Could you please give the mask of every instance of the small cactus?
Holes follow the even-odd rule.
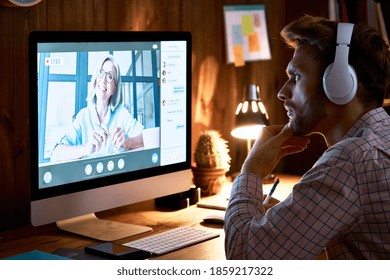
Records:
[[[223,139],[218,131],[212,130],[208,130],[201,133],[196,148],[194,156],[194,160],[197,167],[202,168],[224,168],[229,171],[231,158],[229,155],[229,149],[227,143],[227,141]]]

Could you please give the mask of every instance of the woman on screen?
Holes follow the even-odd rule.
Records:
[[[112,56],[109,55],[104,57],[102,61],[96,69],[91,81],[92,90],[88,94],[88,105],[79,111],[75,118],[71,127],[55,147],[52,152],[51,161],[62,161],[82,158],[93,154],[96,155],[112,153],[121,150],[129,150],[142,147],[143,143],[142,135],[143,125],[136,120],[122,104],[121,77],[119,66]]]

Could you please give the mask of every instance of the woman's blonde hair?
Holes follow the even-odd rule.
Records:
[[[113,111],[114,111],[118,105],[122,103],[123,99],[122,87],[121,82],[121,75],[119,65],[116,61],[112,55],[106,55],[97,66],[95,69],[94,73],[92,76],[91,82],[91,86],[88,94],[87,101],[90,104],[96,104],[96,97],[95,92],[96,82],[101,69],[102,69],[103,64],[107,61],[111,61],[113,64],[116,70],[116,75],[114,78],[115,86],[116,86],[114,94],[111,97],[109,102],[109,106],[112,112]]]

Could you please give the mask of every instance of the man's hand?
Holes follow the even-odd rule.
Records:
[[[293,131],[290,129],[288,123],[287,125],[269,126],[263,128],[260,136],[256,141],[242,167],[242,172],[255,174],[262,179],[272,172],[275,167],[282,157],[286,155],[300,152],[306,149],[309,142],[310,142],[307,137],[297,136],[293,135]]]
[[[268,204],[264,205],[263,206],[265,211],[266,211],[274,206],[280,202],[279,200],[273,197],[272,196],[269,200]],[[263,195],[263,202],[264,200],[265,199],[267,195]]]

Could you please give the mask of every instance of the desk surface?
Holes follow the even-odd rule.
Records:
[[[219,210],[202,208],[195,205],[180,210],[156,209],[153,200],[145,202],[97,213],[97,217],[131,224],[132,223],[148,226],[153,228],[153,232],[140,235],[119,240],[118,243],[123,243],[158,232],[184,225],[191,226],[219,233],[220,237],[204,242],[179,250],[158,257],[155,259],[177,260],[182,259],[186,260],[195,259],[210,259],[221,260],[225,259],[224,244],[224,231],[222,225],[203,223],[203,218],[212,214],[223,214],[225,211]],[[63,232],[57,229],[54,224],[37,227],[27,227],[7,232],[0,233],[0,258],[8,257],[14,255],[34,250],[38,250],[51,253],[60,248],[77,248],[81,249],[92,244],[99,243],[98,241],[84,237]],[[299,178],[295,176],[288,176],[284,175],[279,177],[281,181],[273,196],[280,200],[285,198],[290,192],[293,185]],[[268,192],[272,185],[268,184],[264,186],[264,193]],[[229,184],[228,186],[221,195],[225,195],[229,190]],[[205,201],[214,199],[214,197],[201,198]]]

